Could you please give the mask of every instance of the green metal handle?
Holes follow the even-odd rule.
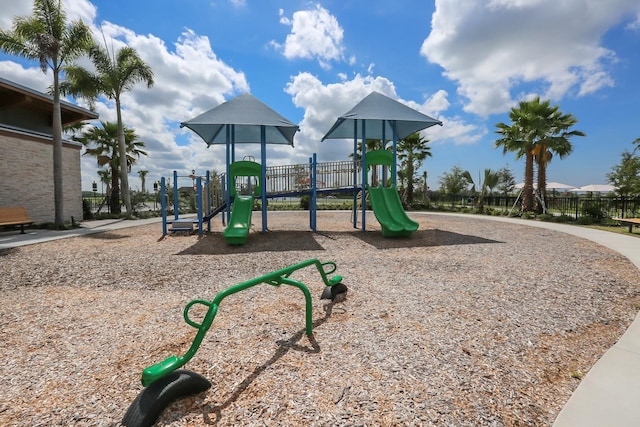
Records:
[[[193,300],[186,305],[183,314],[186,323],[198,330],[191,346],[184,356],[172,356],[161,362],[144,369],[142,375],[142,385],[147,386],[187,363],[195,354],[199,348],[204,337],[212,324],[221,301],[228,296],[262,283],[277,286],[284,284],[294,286],[300,289],[305,297],[305,331],[308,336],[313,335],[312,306],[311,295],[307,287],[302,282],[289,278],[293,272],[311,265],[315,265],[323,281],[326,286],[333,286],[341,282],[342,277],[338,275],[330,278],[328,276],[336,271],[337,267],[336,262],[330,261],[322,263],[316,259],[310,259],[230,287],[218,293],[212,301],[200,300]],[[207,313],[200,324],[189,317],[189,313],[192,307],[198,304],[208,307]]]

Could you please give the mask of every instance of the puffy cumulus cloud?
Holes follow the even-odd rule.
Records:
[[[123,119],[126,126],[133,128],[140,139],[145,142],[149,156],[141,157],[133,169],[130,179],[132,188],[139,188],[140,183],[136,172],[140,169],[149,170],[148,181],[152,182],[162,175],[170,174],[173,169],[189,173],[193,167],[200,172],[212,169],[224,170],[224,155],[219,153],[216,148],[207,149],[205,144],[197,135],[185,128],[181,129],[179,124],[219,104],[233,96],[250,90],[244,74],[230,67],[215,54],[207,37],[199,35],[190,30],[185,30],[173,46],[168,46],[159,38],[152,34],[146,35],[137,34],[132,30],[107,22],[84,21],[92,30],[97,41],[108,45],[109,49],[118,49],[126,45],[132,47],[153,70],[155,84],[150,89],[140,82],[122,96]],[[51,72],[44,76],[37,65],[23,66],[11,60],[0,61],[0,73],[3,77],[45,93],[52,81]],[[69,14],[70,19],[95,20],[95,8],[85,0],[67,0],[65,4],[69,10],[74,10],[75,15]],[[82,156],[83,188],[90,188],[90,183],[98,178],[96,160]],[[115,106],[111,100],[102,99],[95,105],[101,121],[116,121]],[[14,8],[17,14],[31,14],[31,4],[22,10]],[[79,64],[91,69],[92,65],[88,59],[82,59]],[[86,103],[79,98],[78,104],[86,107]]]
[[[244,73],[235,70],[219,59],[212,49],[208,38],[197,34],[190,30],[185,30],[170,50],[162,40],[152,35],[140,35],[126,28],[105,21],[101,27],[110,47],[117,49],[126,45],[136,50],[140,56],[154,71],[154,85],[150,89],[141,83],[123,95],[123,117],[126,125],[134,129],[138,135],[147,145],[148,157],[141,158],[137,167],[152,170],[157,174],[164,174],[174,170],[189,171],[194,168],[199,171],[214,169],[224,171],[224,158],[213,148],[207,149],[205,144],[196,134],[185,128],[180,129],[178,124],[218,105],[233,95],[250,91]],[[111,102],[105,99],[96,107],[102,120],[115,121],[115,109]]]
[[[307,72],[302,72],[292,77],[285,90],[292,96],[293,103],[304,110],[303,118],[300,124],[301,130],[296,137],[296,144],[300,149],[297,153],[317,153],[320,161],[346,160],[353,151],[353,141],[337,140],[327,140],[320,142],[322,138],[338,118],[352,108],[362,99],[373,91],[382,93],[432,117],[442,120],[445,124],[442,128],[438,126],[431,127],[422,132],[423,136],[432,141],[445,142],[450,139],[457,143],[477,142],[486,131],[473,125],[467,124],[460,118],[448,119],[442,115],[449,107],[446,91],[439,91],[420,102],[404,100],[398,97],[393,82],[384,77],[358,74],[348,81],[343,74],[340,82],[325,84],[315,76]],[[300,157],[296,161],[306,161],[306,157]]]
[[[606,68],[616,60],[615,53],[600,44],[605,32],[630,14],[640,12],[640,4],[635,0],[613,0],[606,2],[575,0],[492,0],[488,2],[462,2],[451,0],[436,0],[436,10],[432,17],[431,32],[422,45],[421,54],[431,62],[442,66],[446,77],[458,83],[458,93],[468,100],[464,110],[484,116],[505,111],[513,104],[513,97],[520,97],[523,85],[550,99],[559,99],[568,94],[580,96],[589,94],[615,83]]]
[[[343,30],[335,16],[331,15],[328,10],[317,4],[313,9],[296,11],[290,19],[284,16],[284,11],[280,8],[280,23],[291,26],[291,32],[287,36],[283,45],[272,40],[271,44],[282,52],[287,59],[303,58],[304,59],[316,59],[323,68],[330,68],[330,61],[344,61]],[[354,61],[351,57],[348,61]]]
[[[7,30],[12,28],[14,17],[21,16],[31,16],[33,9],[33,0],[0,0],[0,24],[0,28]],[[92,3],[87,0],[67,0],[62,4],[67,15],[68,20],[73,21],[78,20],[82,20],[88,25],[95,19],[96,13],[96,8]]]

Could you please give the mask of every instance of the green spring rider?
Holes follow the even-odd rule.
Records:
[[[189,394],[196,394],[208,389],[212,385],[207,379],[193,372],[179,369],[192,359],[198,350],[204,337],[212,325],[219,306],[224,298],[241,291],[263,283],[274,286],[289,285],[299,288],[303,292],[306,304],[305,315],[305,331],[307,336],[313,336],[312,301],[310,292],[305,284],[289,277],[296,271],[309,266],[316,266],[325,286],[322,299],[332,299],[337,295],[347,291],[347,287],[341,283],[342,277],[338,275],[328,277],[338,269],[334,261],[321,262],[317,259],[310,259],[230,287],[218,293],[212,301],[196,299],[187,304],[183,313],[186,323],[198,330],[190,347],[183,356],[172,356],[143,370],[141,382],[145,387],[131,405],[124,417],[122,424],[129,427],[151,426],[165,407],[178,397]],[[190,318],[189,311],[196,305],[207,306],[207,312],[200,323]]]

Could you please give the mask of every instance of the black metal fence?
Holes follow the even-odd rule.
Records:
[[[607,196],[596,197],[592,196],[580,196],[548,195],[546,205],[547,213],[555,215],[566,215],[576,219],[583,216],[588,216],[604,218],[609,217],[637,217],[640,213],[640,197],[631,198]],[[445,195],[432,191],[429,195],[429,203],[437,205],[473,208],[476,204],[476,200],[468,196],[459,196]],[[489,196],[484,199],[484,208],[489,208],[516,212],[520,211],[521,198],[514,196]]]

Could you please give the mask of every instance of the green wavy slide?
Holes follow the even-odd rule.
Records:
[[[418,229],[419,224],[408,217],[402,205],[399,195],[395,186],[387,187],[369,187],[369,196],[374,214],[376,218],[381,225],[383,237],[405,237],[409,236]]]
[[[254,196],[235,196],[233,202],[232,209],[228,224],[223,232],[223,236],[229,245],[241,245],[246,242],[251,224],[251,219],[254,201]]]

